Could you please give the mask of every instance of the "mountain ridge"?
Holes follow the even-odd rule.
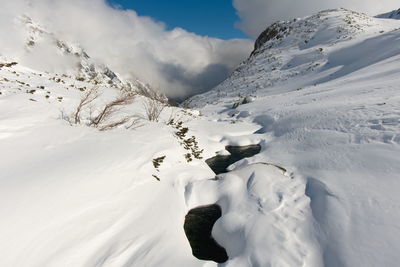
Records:
[[[395,252],[399,246],[400,231],[389,222],[397,221],[400,216],[400,209],[392,204],[400,201],[395,188],[399,180],[400,152],[400,99],[399,95],[400,73],[400,20],[373,18],[362,13],[341,9],[325,11],[307,17],[274,24],[260,38],[252,55],[238,67],[228,79],[209,92],[189,99],[185,104],[190,107],[200,109],[204,116],[214,117],[214,121],[229,121],[235,125],[252,122],[260,126],[248,139],[262,138],[262,148],[261,154],[229,167],[234,170],[262,161],[283,167],[304,182],[304,194],[308,197],[312,220],[304,224],[311,226],[310,235],[318,244],[309,243],[303,248],[310,256],[321,255],[313,259],[305,257],[295,263],[283,260],[287,266],[397,266],[399,257]],[[259,257],[257,266],[267,266]]]
[[[25,37],[24,51],[20,53],[22,60],[27,62],[23,65],[28,66],[32,65],[33,69],[56,74],[83,82],[87,82],[96,86],[103,86],[117,89],[123,91],[136,91],[144,95],[159,95],[149,85],[137,79],[131,79],[127,80],[123,78],[104,64],[90,57],[90,56],[80,44],[66,41],[35,22],[28,15],[22,15],[16,18],[16,26]],[[20,61],[3,55],[3,61]],[[46,63],[46,57],[55,57]],[[161,94],[157,98],[166,100]],[[34,62],[44,61],[44,64]]]
[[[364,14],[343,9],[337,9],[274,24],[260,36],[254,52],[230,77],[212,91],[194,97],[183,103],[196,109],[176,107],[109,84],[109,80],[118,81],[113,74],[104,74],[79,45],[56,40],[39,26],[32,41],[39,46],[41,38],[57,54],[79,60],[72,62],[77,73],[70,74],[40,71],[6,55],[0,56],[0,152],[0,232],[1,266],[71,266],[77,267],[156,266],[218,267],[219,263],[196,259],[184,230],[185,215],[193,209],[213,205],[219,207],[220,216],[211,229],[211,236],[226,252],[228,259],[223,265],[228,267],[281,266],[334,267],[397,266],[400,261],[400,230],[396,223],[400,220],[400,196],[398,192],[400,177],[400,45],[400,20],[372,18]],[[257,147],[257,154],[245,155],[217,174],[205,163],[216,158],[228,158],[232,147],[239,151],[250,146]],[[77,79],[81,66],[88,67],[82,80]],[[41,60],[40,48],[27,46]],[[106,117],[103,125],[97,122]]]
[[[377,18],[381,18],[396,19],[400,19],[400,8],[397,10],[396,10],[386,13],[376,16]]]
[[[202,95],[196,96],[186,101],[185,105],[195,104],[203,96],[214,95],[213,101],[219,100],[218,94],[238,97],[247,95],[251,96],[252,92],[272,88],[278,83],[289,81],[299,75],[314,74],[305,84],[286,84],[293,90],[306,86],[332,79],[328,77],[318,77],[331,68],[327,52],[333,51],[342,44],[349,43],[358,38],[368,38],[381,35],[391,31],[399,30],[400,26],[396,20],[386,20],[370,17],[365,14],[343,9],[323,11],[311,16],[290,21],[277,22],[268,27],[255,42],[255,48],[248,59],[238,66],[228,79],[218,86]],[[240,79],[247,79],[251,77],[253,85],[244,85],[239,82]],[[270,78],[265,79],[265,75]]]

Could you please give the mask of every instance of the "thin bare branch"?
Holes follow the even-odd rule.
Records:
[[[101,131],[109,130],[124,124],[129,123],[127,129],[132,127],[138,123],[139,119],[139,115],[132,115],[123,117],[118,119],[114,121],[111,120],[114,115],[124,106],[131,104],[136,96],[138,92],[129,92],[125,93],[114,100],[108,103],[98,112],[96,116],[93,115],[94,111],[91,104],[100,96],[96,88],[93,88],[83,95],[83,96],[74,112],[68,117],[62,110],[61,113],[61,118],[65,120],[72,125],[80,124],[82,120],[81,112],[89,112],[88,117],[84,119],[90,122],[86,125],[97,128]]]
[[[97,88],[93,87],[95,88],[90,89],[83,97],[80,102],[74,113],[74,124],[80,124],[81,122],[81,114],[82,110],[86,108],[86,106],[92,103],[93,101],[99,97],[99,95],[97,91]]]
[[[106,122],[109,118],[119,110],[121,106],[124,106],[132,103],[135,97],[135,94],[126,94],[119,97],[113,101],[105,105],[104,107],[96,117],[92,119],[89,125],[94,127],[98,127],[102,124]]]
[[[99,128],[100,131],[104,131],[109,130],[124,124],[132,120],[132,122],[128,128],[128,129],[132,127],[138,120],[133,120],[137,117],[135,116],[127,116],[117,121],[112,122],[104,125],[100,127]]]
[[[165,104],[154,99],[148,98],[147,98],[145,102],[143,104],[145,110],[146,116],[149,121],[158,121],[159,118],[161,114],[165,107]]]

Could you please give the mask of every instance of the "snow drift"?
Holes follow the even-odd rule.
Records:
[[[398,192],[400,168],[400,99],[399,95],[400,21],[375,18],[359,13],[341,9],[324,11],[309,17],[275,23],[260,38],[251,56],[225,81],[210,92],[194,97],[185,103],[200,111],[166,106],[157,121],[147,121],[143,105],[144,97],[140,96],[118,111],[117,115],[135,115],[141,118],[136,126],[121,125],[107,132],[83,125],[71,125],[61,116],[73,111],[86,91],[94,84],[71,77],[38,71],[1,57],[0,78],[0,235],[0,266],[218,266],[217,263],[199,260],[194,257],[183,229],[185,216],[189,210],[200,206],[218,204],[223,212],[211,232],[215,240],[226,249],[229,260],[220,266],[308,266],[312,267],[361,266],[397,266],[400,259],[400,231],[397,223],[400,218],[400,198]],[[261,153],[229,165],[227,173],[215,175],[204,161],[216,155],[227,155],[226,146],[245,146],[261,144]],[[100,85],[102,93],[88,111],[88,116],[120,93],[119,88]]]

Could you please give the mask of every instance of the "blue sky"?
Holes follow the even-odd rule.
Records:
[[[188,31],[204,36],[217,37],[222,39],[241,38],[248,38],[239,30],[234,27],[234,23],[239,20],[230,0],[107,0],[109,3],[117,5],[124,9],[133,9],[140,15],[150,16],[157,20],[165,23],[169,29],[176,27],[181,27]]]

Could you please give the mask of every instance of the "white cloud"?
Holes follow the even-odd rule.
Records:
[[[373,15],[386,12],[400,8],[400,4],[398,0],[321,0],[233,0],[234,7],[235,7],[241,20],[237,23],[237,27],[253,38],[257,38],[260,33],[270,24],[278,20],[286,20],[298,17],[306,16],[325,9],[338,8],[342,7],[367,13]]]
[[[58,36],[62,36],[65,40],[79,43],[91,56],[105,64],[115,71],[126,77],[136,77],[157,87],[171,97],[182,97],[207,90],[225,78],[232,69],[248,56],[251,51],[252,45],[251,40],[223,40],[199,36],[178,28],[167,32],[163,23],[155,21],[151,18],[138,16],[135,11],[115,9],[102,0],[0,0],[2,7],[0,11],[0,32],[2,36],[11,36],[5,41],[0,44],[0,54],[13,56],[18,52],[23,51],[23,39],[10,23],[17,15],[26,14]],[[45,55],[45,49],[41,49],[39,56],[51,58],[51,54]]]

